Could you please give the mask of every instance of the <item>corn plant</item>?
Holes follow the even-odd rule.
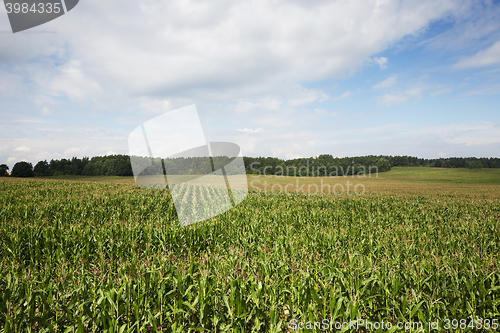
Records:
[[[306,196],[298,194],[274,195],[253,192],[240,204],[226,213],[187,227],[180,227],[169,190],[150,190],[124,184],[8,179],[0,193],[0,332],[289,332],[291,319],[304,322],[368,320],[398,322],[419,321],[424,323],[451,318],[472,320],[500,318],[500,202],[499,198],[429,195],[409,196],[376,195],[356,196]],[[196,197],[197,189],[185,186],[183,195]]]

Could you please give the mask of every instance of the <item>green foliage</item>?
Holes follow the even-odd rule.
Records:
[[[248,157],[244,158],[247,174],[273,175],[286,176],[311,177],[318,177],[316,176],[326,177],[356,175],[367,175],[378,172],[386,171],[390,171],[390,165],[381,170],[378,165],[381,157],[375,156],[355,157],[335,158],[331,155],[320,155],[315,158],[303,158],[287,160],[283,160],[276,158],[266,158],[260,157],[256,158]]]
[[[378,171],[381,172],[389,171],[391,170],[391,166],[389,161],[388,160],[384,158],[379,158],[376,164],[377,168],[378,166]]]
[[[35,176],[51,176],[74,175],[101,176],[133,176],[129,157],[125,155],[111,155],[109,156],[100,156],[89,159],[87,156],[81,159],[74,157],[71,159],[51,160],[49,164],[45,161],[40,161],[35,167]]]
[[[43,161],[39,161],[35,166],[33,172],[34,170],[34,175],[38,177],[43,176],[52,176],[54,173],[55,172],[51,170],[49,166],[49,163],[45,160]]]
[[[51,160],[49,164],[49,170],[48,175],[82,175],[85,167],[89,162],[89,158],[85,157],[81,159],[74,157],[70,160],[66,159],[58,160]]]
[[[129,157],[125,155],[111,155],[109,156],[103,156],[93,157],[85,166],[82,173],[83,175],[94,176],[131,176],[133,175]]]
[[[479,161],[475,160],[470,160],[472,161],[466,161],[466,167],[472,169],[484,168],[483,167],[483,166]]]
[[[15,164],[12,170],[11,176],[14,177],[32,177],[34,176],[32,164],[27,162],[22,161]]]
[[[453,168],[500,168],[500,158],[459,158],[437,159],[423,159],[407,156],[392,156],[374,155],[353,157],[335,158],[331,155],[324,154],[317,157],[282,160],[278,158],[264,157],[244,157],[245,173],[252,174],[302,176],[314,177],[319,176],[342,176],[366,174],[389,171],[391,167],[404,166],[419,166]],[[99,156],[89,159],[88,157],[56,160],[38,162],[34,170],[36,176],[84,175],[89,176],[133,176],[132,168],[129,155],[110,155],[108,156]],[[212,172],[211,164],[216,170],[223,166],[227,166],[232,159],[224,156],[219,156],[208,159],[201,157],[177,158],[163,160],[170,175],[185,174],[200,175]],[[146,163],[151,165],[143,171],[141,175],[154,175],[163,173],[162,159],[158,158],[151,159],[146,157],[135,157],[135,163]],[[231,169],[225,169],[227,174],[241,174],[244,170]]]
[[[371,167],[377,167],[379,172],[391,171],[391,167],[397,167],[401,166],[408,167],[420,166],[431,167],[454,168],[500,168],[500,158],[458,158],[426,159],[408,156],[386,156],[382,155],[376,156],[372,155],[366,156],[335,158],[332,155],[324,154],[317,157],[283,160],[276,158],[252,157],[245,157],[245,167],[248,174],[275,175],[304,176],[338,176],[357,175],[361,172],[369,175]],[[388,164],[383,161],[388,161]]]
[[[471,319],[500,317],[500,226],[500,201],[486,197],[462,197],[432,195],[409,197],[374,195],[364,197],[283,195],[279,196],[251,193],[237,208],[209,220],[182,229],[179,225],[169,191],[142,190],[132,185],[84,182],[7,179],[0,196],[0,332],[147,332],[159,328],[165,332],[272,332],[287,331],[290,320],[319,321],[325,318],[341,322],[363,318],[375,321],[427,321],[448,318]]]
[[[1,164],[0,167],[0,177],[4,177],[8,175],[8,173],[9,167],[5,164]]]

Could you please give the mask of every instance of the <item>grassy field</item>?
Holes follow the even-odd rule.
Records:
[[[447,168],[405,167],[394,167],[391,171],[378,174],[380,179],[390,181],[403,181],[421,183],[444,183],[467,184],[479,184],[500,185],[500,169],[471,169],[459,168],[455,169]]]
[[[279,194],[281,189],[285,192],[285,187],[292,192],[302,188],[304,194],[340,194],[343,187],[345,195],[350,186],[350,194],[362,193],[364,188],[365,193],[378,194],[419,195],[449,195],[473,198],[483,198],[494,197],[498,198],[500,181],[500,169],[455,169],[412,167],[394,167],[392,171],[369,175],[365,177],[352,176],[340,177],[292,177],[260,176],[248,176],[249,189]],[[359,186],[356,193],[355,186]]]
[[[133,183],[133,178],[110,177],[54,179],[5,179],[0,188],[0,332],[281,332],[291,332],[301,322],[319,322],[335,330],[336,325],[358,320],[358,332],[400,332],[396,324],[413,322],[411,332],[425,332],[430,322],[439,322],[439,331],[495,331],[494,320],[500,319],[500,172],[496,170],[396,168],[376,178],[362,179],[343,177],[322,179],[331,186],[348,180],[366,187],[365,195],[309,195],[300,191],[302,185],[321,184],[321,179],[300,178],[298,185],[279,195],[258,185],[242,203],[232,210],[209,220],[184,228],[180,226],[168,191],[138,189]],[[296,178],[248,177],[249,182],[256,180],[274,185],[296,184]],[[394,325],[393,329],[375,329],[373,324],[382,322]]]

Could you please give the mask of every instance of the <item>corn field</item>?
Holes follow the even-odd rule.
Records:
[[[367,320],[390,323],[417,321],[427,324],[432,321],[450,319],[482,320],[500,318],[500,200],[449,195],[398,196],[373,194],[362,196],[306,196],[298,194],[275,195],[251,192],[245,200],[233,209],[209,220],[186,227],[180,227],[170,193],[165,190],[146,190],[127,184],[7,179],[0,188],[0,332],[291,332],[291,320],[306,322]],[[469,327],[452,331],[495,331]],[[370,331],[361,327],[358,332]]]

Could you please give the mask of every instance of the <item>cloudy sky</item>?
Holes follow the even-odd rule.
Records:
[[[233,142],[240,145],[246,156],[307,157],[325,153],[341,157],[373,154],[408,155],[429,158],[456,156],[500,157],[500,1],[420,0],[351,0],[347,1],[275,0],[238,1],[229,0],[179,1],[81,0],[77,7],[62,17],[24,32],[12,34],[5,7],[0,8],[0,162],[12,167],[15,162],[24,160],[35,163],[39,160],[128,153],[128,135],[138,125],[160,114],[195,103],[208,140]]]

